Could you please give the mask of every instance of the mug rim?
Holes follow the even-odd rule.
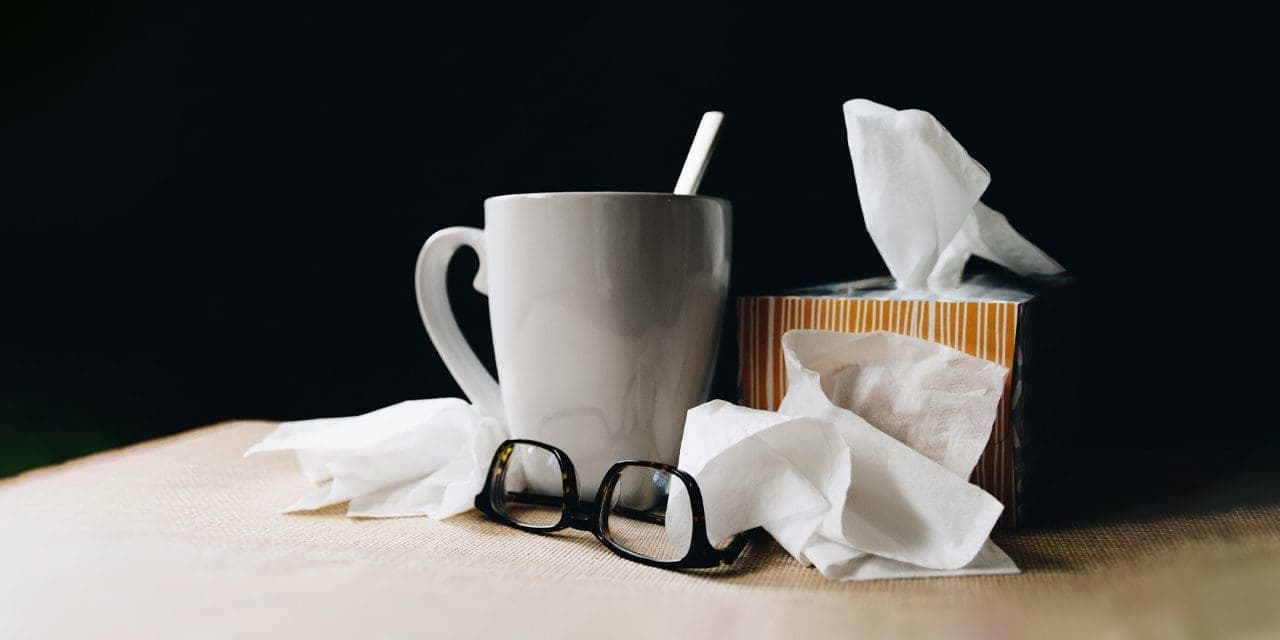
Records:
[[[708,200],[720,203],[725,206],[732,206],[728,200],[720,197],[697,194],[680,194],[661,192],[619,191],[564,191],[560,192],[537,192],[506,194],[487,197],[484,201],[485,205],[495,201],[511,199],[538,199],[554,197],[586,197],[609,196],[630,196],[648,199],[654,198],[702,200]]]

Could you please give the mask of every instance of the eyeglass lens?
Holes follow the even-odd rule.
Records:
[[[680,479],[665,471],[647,466],[628,466],[621,469],[611,493],[607,517],[609,536],[614,543],[628,551],[660,561],[677,561],[685,557],[690,547],[692,532],[692,510],[687,489]]]
[[[554,527],[560,520],[564,505],[562,470],[555,454],[548,449],[524,443],[514,443],[512,447],[504,475],[500,482],[493,482],[491,497],[492,504],[507,517],[513,521],[531,527]]]

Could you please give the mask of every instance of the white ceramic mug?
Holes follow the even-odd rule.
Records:
[[[438,231],[424,243],[414,275],[419,306],[429,337],[465,395],[484,413],[504,419],[513,437],[534,439],[562,448],[575,463],[582,497],[589,500],[609,465],[621,459],[641,459],[676,464],[686,411],[706,399],[715,360],[729,273],[731,220],[730,203],[718,198],[655,193],[569,192],[494,196],[485,201],[485,230],[458,226]],[[447,299],[446,272],[451,256],[464,244],[476,250],[481,262],[473,286],[488,297],[499,385],[482,365],[461,334]]]

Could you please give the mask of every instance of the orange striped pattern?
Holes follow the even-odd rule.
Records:
[[[742,298],[738,301],[740,370],[739,386],[743,404],[752,408],[776,410],[786,390],[785,368],[781,350],[781,336],[790,329],[818,329],[850,332],[889,331],[941,343],[971,355],[1013,368],[1019,303],[850,299],[787,296]],[[991,438],[970,480],[1001,501],[1006,506],[1000,524],[1007,526],[1015,525],[1014,442],[1010,420],[1011,379],[1006,380]]]

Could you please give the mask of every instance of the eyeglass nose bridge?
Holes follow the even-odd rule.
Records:
[[[569,508],[564,519],[564,524],[571,529],[589,532],[595,534],[599,534],[598,517],[598,512],[593,503],[583,501],[575,504]]]

